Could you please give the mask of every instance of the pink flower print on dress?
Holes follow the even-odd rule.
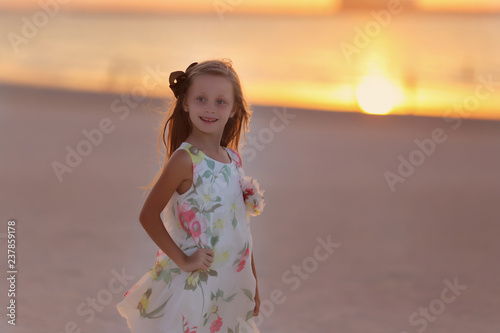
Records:
[[[197,331],[197,326],[195,326],[191,329],[189,328],[189,324],[184,315],[182,315],[183,319],[183,321],[184,333],[196,333]]]
[[[243,270],[245,266],[246,262],[246,261],[249,257],[250,253],[249,246],[248,242],[247,244],[246,242],[242,250],[238,253],[240,257],[237,257],[233,263],[233,267],[236,272],[239,272]]]
[[[193,175],[195,175],[199,174],[202,169],[203,171],[203,166],[200,164],[194,164],[193,162]],[[193,178],[193,184],[196,184],[196,179]]]
[[[189,224],[189,232],[195,243],[195,244],[200,245],[206,245],[208,242],[208,238],[206,234],[207,228],[207,222],[202,218],[196,218],[198,219],[193,219]]]
[[[157,265],[160,261],[161,255],[162,257],[165,253],[160,249],[159,250],[158,248],[157,253],[154,265]]]
[[[210,333],[214,333],[219,331],[223,323],[222,319],[221,317],[217,317],[217,319],[213,322],[212,323],[210,327]]]
[[[181,205],[177,205],[177,210],[179,218],[180,225],[182,229],[186,232],[189,232],[189,225],[192,220],[196,217],[195,213],[187,202],[185,202]]]
[[[246,260],[249,256],[249,250],[248,247],[242,255],[241,254],[240,260]]]
[[[248,259],[249,255],[249,249],[247,248],[244,253],[241,254],[240,258],[240,262],[238,263],[237,270],[235,271],[239,272],[243,269],[246,263],[246,259]]]
[[[243,270],[244,267],[246,263],[246,260],[241,260],[238,264],[236,271],[237,272],[241,272],[239,271]]]

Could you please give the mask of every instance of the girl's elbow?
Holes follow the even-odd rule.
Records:
[[[142,226],[148,225],[151,221],[153,218],[153,214],[149,211],[141,211],[140,215],[139,216],[139,221]]]
[[[141,214],[140,216],[139,214],[139,221],[142,226],[144,226],[146,223],[147,218],[145,218],[145,216]]]

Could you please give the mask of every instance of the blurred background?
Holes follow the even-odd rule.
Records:
[[[199,0],[182,3],[175,1],[55,1],[4,1],[0,2],[0,23],[0,81],[6,83],[97,91],[127,92],[142,81],[147,66],[160,68],[166,74],[174,70],[184,70],[191,62],[214,58],[230,58],[241,76],[250,102],[257,104],[284,105],[316,109],[441,116],[444,110],[473,92],[481,77],[500,78],[500,51],[499,18],[500,2],[493,0],[466,1],[396,0],[392,1],[378,0],[255,1]],[[479,103],[469,117],[495,119],[500,116],[495,107],[500,101],[497,94]],[[168,85],[147,94],[169,95]]]
[[[124,294],[153,264],[157,248],[139,224],[138,217],[147,193],[140,188],[151,183],[164,161],[157,151],[157,127],[173,96],[167,84],[170,71],[184,70],[192,62],[215,58],[231,58],[253,112],[243,156],[246,174],[258,179],[266,195],[266,210],[251,222],[261,298],[266,301],[257,320],[262,333],[300,332],[379,333],[495,333],[500,332],[500,265],[500,223],[500,93],[500,0],[345,0],[277,1],[257,0],[196,0],[188,1],[119,0],[0,0],[0,253],[3,272],[7,249],[7,221],[16,220],[17,290],[17,325],[9,325],[2,310],[0,332],[75,332],[110,333],[129,332],[115,307]],[[341,244],[323,262],[314,256],[321,240]],[[453,300],[441,298],[450,283],[462,286]],[[8,305],[6,278],[0,279],[0,304]],[[283,292],[279,302],[270,302],[274,290]]]

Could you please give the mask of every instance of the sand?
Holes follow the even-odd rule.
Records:
[[[378,116],[255,106],[244,164],[246,173],[258,179],[265,190],[267,205],[263,214],[251,221],[262,301],[261,332],[371,332],[445,332],[464,333],[497,332],[500,328],[500,268],[498,264],[500,222],[500,122],[464,119],[457,130],[442,119],[404,116]],[[113,112],[113,105],[125,106],[117,95],[0,86],[1,207],[0,252],[5,259],[7,248],[7,221],[15,219],[17,240],[16,327],[6,324],[7,279],[1,281],[2,332],[80,332],[110,333],[127,332],[126,324],[114,307],[123,293],[153,265],[156,248],[138,222],[138,215],[145,199],[141,186],[148,184],[158,170],[155,129],[159,116],[150,110],[159,103],[149,100],[128,109],[129,113]],[[58,178],[52,164],[66,165],[67,149],[88,148],[80,162]],[[83,132],[101,128],[102,138],[89,146]],[[398,179],[392,191],[384,175],[388,172]],[[402,159],[417,162],[415,169],[399,167]],[[425,153],[414,141],[423,140]],[[3,275],[7,276],[5,262],[2,258]]]

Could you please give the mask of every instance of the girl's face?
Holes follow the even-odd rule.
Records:
[[[194,127],[202,132],[209,134],[222,134],[229,117],[233,116],[235,112],[234,107],[234,93],[232,83],[226,77],[204,74],[194,78],[184,100],[184,110],[188,112],[192,123]]]

